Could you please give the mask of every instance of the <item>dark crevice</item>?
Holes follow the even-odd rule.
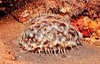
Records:
[[[4,17],[6,14],[3,10],[0,10],[0,18]]]

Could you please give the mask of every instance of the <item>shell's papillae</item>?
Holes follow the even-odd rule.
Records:
[[[22,47],[22,49],[27,51],[31,51],[35,53],[62,53],[67,51],[65,50],[74,49],[72,48],[77,48],[83,41],[82,34],[78,31],[75,30],[73,26],[72,26],[66,22],[59,20],[51,16],[47,16],[49,17],[40,17],[40,18],[38,17],[37,19],[33,20],[32,21],[30,24],[25,30],[22,34],[21,38],[21,42],[20,43]]]

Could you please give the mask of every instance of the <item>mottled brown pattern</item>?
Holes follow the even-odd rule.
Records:
[[[39,17],[35,19],[37,20],[32,20],[30,24],[29,23],[29,27],[28,25],[26,29],[22,34],[20,43],[22,46],[23,50],[30,51],[32,51],[36,53],[43,53],[41,52],[48,53],[64,53],[67,51],[65,50],[73,49],[75,47],[77,48],[80,43],[81,45],[83,41],[82,34],[80,32],[75,30],[73,26],[72,26],[66,22],[60,20],[52,16],[42,17],[44,16],[39,16]]]

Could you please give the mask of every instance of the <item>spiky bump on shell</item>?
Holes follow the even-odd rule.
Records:
[[[60,20],[52,16],[47,16],[49,17],[46,17],[42,18],[44,17],[39,17],[36,19],[32,20],[32,22],[30,24],[22,34],[21,38],[21,42],[20,43],[22,46],[23,50],[35,52],[33,53],[61,53],[66,52],[66,50],[70,49],[68,48],[73,49],[75,47],[79,47],[77,46],[83,42],[82,34],[78,31],[75,30],[73,26],[72,26],[66,22]]]

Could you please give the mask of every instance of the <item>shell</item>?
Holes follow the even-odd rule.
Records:
[[[29,25],[22,34],[21,37],[20,43],[23,50],[27,51],[31,51],[35,53],[55,53],[53,54],[58,53],[65,53],[66,51],[67,50],[72,49],[79,46],[81,43],[82,45],[83,39],[82,34],[78,31],[75,30],[74,27],[69,24],[68,23],[56,18],[52,16],[48,16],[44,17],[42,16],[37,17],[36,19],[32,20],[30,24]]]

